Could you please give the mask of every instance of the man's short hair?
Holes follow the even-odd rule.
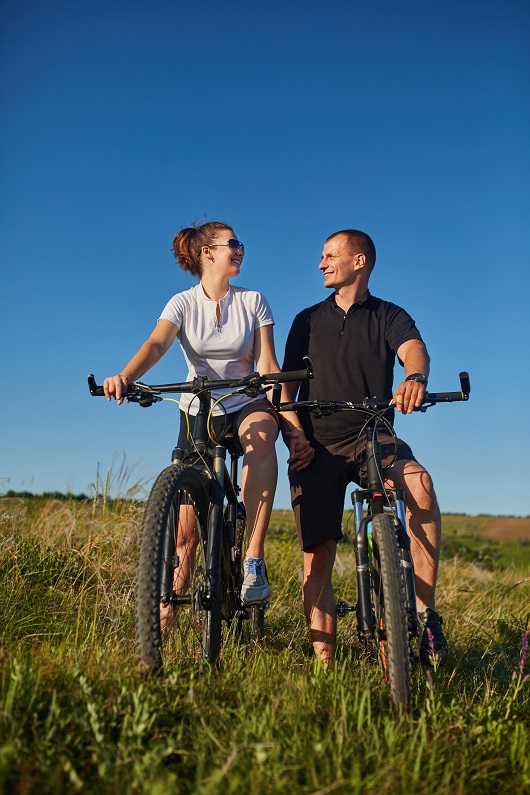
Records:
[[[358,230],[349,229],[336,232],[327,238],[326,242],[340,235],[345,235],[348,239],[348,243],[352,254],[356,254],[361,253],[365,255],[366,259],[366,264],[371,272],[376,262],[376,251],[375,246],[371,238],[365,233]]]

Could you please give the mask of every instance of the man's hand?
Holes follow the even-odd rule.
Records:
[[[429,374],[429,367],[430,359],[424,344],[421,340],[412,339],[402,344],[396,351],[398,357],[403,364],[407,376],[424,375],[426,381]],[[411,380],[404,380],[396,389],[393,397],[396,409],[403,414],[409,414],[422,403],[427,387],[419,381]]]
[[[414,409],[421,406],[425,393],[425,386],[419,382],[411,380],[412,381],[403,381],[395,390],[393,398],[396,410],[404,414],[410,414]]]
[[[131,382],[128,377],[121,375],[117,375],[106,379],[105,378],[103,386],[105,396],[109,401],[114,397],[117,401],[118,405],[121,405],[126,397],[127,389]]]
[[[290,456],[288,460],[289,466],[294,470],[300,470],[306,468],[311,462],[314,456],[314,451],[301,428],[292,428],[283,434],[285,442],[289,448]]]

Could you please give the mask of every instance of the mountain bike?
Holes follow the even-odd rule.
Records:
[[[242,604],[243,564],[247,532],[245,509],[239,497],[238,465],[241,454],[229,434],[216,443],[209,434],[213,390],[227,390],[227,394],[244,394],[252,398],[272,388],[275,404],[279,403],[282,382],[312,378],[311,360],[307,360],[305,370],[261,375],[255,373],[239,380],[208,380],[200,376],[189,382],[149,386],[137,381],[128,387],[127,400],[148,407],[174,393],[192,393],[200,404],[190,432],[192,450],[186,452],[177,447],[173,451],[170,465],[162,471],[154,483],[146,505],[141,536],[136,588],[136,637],[140,667],[143,672],[161,675],[182,660],[215,663],[218,659],[223,639],[223,628],[233,628],[239,633],[247,620],[251,637],[255,637],[262,630],[267,602],[250,605]],[[102,397],[103,389],[90,374],[88,379],[90,394]],[[231,461],[227,467],[227,451]]]
[[[384,415],[393,405],[393,400],[380,401],[374,396],[359,403],[344,401],[300,401],[280,404],[280,411],[308,411],[317,417],[340,411],[352,411],[364,413],[366,419],[359,434],[359,442],[365,442],[366,475],[359,489],[355,489],[352,494],[355,529],[354,547],[356,563],[357,603],[352,607],[342,600],[337,601],[336,610],[340,618],[354,611],[357,619],[357,634],[368,652],[374,647],[380,661],[393,705],[408,707],[412,702],[411,666],[416,659],[413,645],[420,633],[416,604],[414,573],[405,516],[405,496],[403,490],[386,488],[377,429],[382,428],[396,440],[395,428]],[[459,392],[426,393],[421,406],[414,410],[423,412],[439,403],[468,400],[470,392],[469,375],[461,372]]]

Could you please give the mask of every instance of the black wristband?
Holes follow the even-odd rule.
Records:
[[[427,376],[423,374],[419,373],[413,373],[406,377],[405,381],[416,381],[422,384],[426,387],[428,382]]]

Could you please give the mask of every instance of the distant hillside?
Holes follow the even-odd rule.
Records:
[[[442,519],[443,535],[479,535],[499,539],[530,539],[530,517],[513,517],[491,516],[487,515],[475,516],[455,514],[443,514]],[[271,529],[286,529],[294,527],[294,519],[290,509],[272,511]],[[344,526],[354,525],[351,515],[351,511],[346,511],[344,515]]]
[[[479,516],[455,515],[449,514],[443,516],[443,533],[450,533],[455,531],[466,534],[473,533],[499,539],[509,539],[530,538],[530,517],[504,517],[483,515]]]

